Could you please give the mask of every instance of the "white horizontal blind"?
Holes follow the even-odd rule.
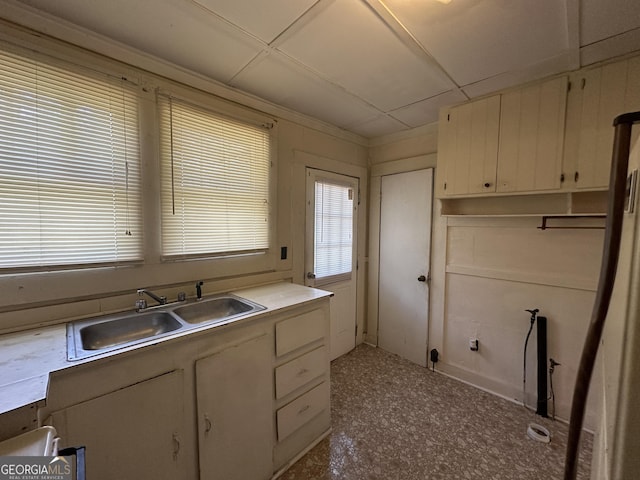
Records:
[[[181,101],[161,95],[158,99],[161,125],[162,201],[162,246],[165,257],[195,257],[263,251],[269,248],[269,198],[270,134],[267,128],[231,119]]]
[[[142,243],[137,98],[121,81],[97,74],[79,73],[68,68],[45,64],[42,60],[0,51],[0,268],[33,268],[123,262],[142,259]]]
[[[315,182],[315,226],[314,271],[316,279],[348,274],[352,271],[353,231],[353,189],[347,186],[329,181],[319,180]]]

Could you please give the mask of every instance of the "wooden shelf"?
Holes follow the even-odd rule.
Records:
[[[589,191],[587,192],[569,192],[559,193],[477,197],[469,198],[441,198],[442,206],[441,215],[456,217],[551,217],[600,217],[606,214],[608,191]]]

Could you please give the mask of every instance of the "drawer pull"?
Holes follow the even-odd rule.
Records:
[[[210,419],[209,419],[207,415],[206,414],[204,418],[205,424],[205,434],[207,434],[211,431],[212,427],[212,423]]]
[[[304,406],[298,411],[298,415],[299,415],[303,413],[309,409],[310,408],[310,404],[309,406],[308,404]]]
[[[301,376],[309,372],[309,370],[305,368],[303,368],[298,372],[297,376]]]

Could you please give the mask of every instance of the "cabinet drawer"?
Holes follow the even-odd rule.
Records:
[[[276,324],[276,355],[281,356],[285,354],[323,337],[325,333],[325,316],[323,310],[315,310],[283,321]]]
[[[323,374],[326,370],[327,358],[326,347],[322,346],[283,365],[275,369],[276,398],[280,399],[311,380]]]
[[[329,408],[329,386],[328,382],[324,382],[319,385],[277,411],[277,420],[278,440],[281,441],[313,418],[324,410]]]

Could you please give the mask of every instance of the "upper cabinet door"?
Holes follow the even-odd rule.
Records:
[[[567,172],[569,181],[574,183],[574,187],[580,189],[607,188],[609,183],[610,165],[612,156],[614,132],[613,121],[616,116],[626,112],[640,110],[640,56],[630,60],[614,63],[587,71],[580,75],[576,86],[575,95],[581,96],[581,101],[576,102],[580,111],[579,120],[577,158],[575,160],[575,171]]]
[[[561,185],[561,174],[568,81],[567,77],[560,77],[555,79],[506,93],[502,97],[501,107],[497,178],[497,192],[520,192],[541,191],[559,189]]]
[[[500,95],[471,102],[441,111],[439,126],[438,178],[436,188],[437,196],[447,196],[495,192],[496,170],[498,154],[498,139],[500,119]]]

